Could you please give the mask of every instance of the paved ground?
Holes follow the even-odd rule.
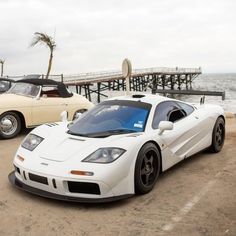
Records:
[[[227,136],[224,148],[221,153],[217,154],[201,153],[187,160],[172,168],[161,176],[153,191],[147,195],[135,197],[122,201],[114,203],[94,205],[76,204],[67,203],[49,200],[31,195],[12,188],[8,182],[7,175],[12,169],[12,159],[17,147],[25,135],[24,133],[19,137],[13,140],[0,140],[0,235],[45,235],[130,235],[163,235],[212,236],[223,235],[232,236],[236,236],[236,159],[235,155],[236,151],[236,119],[232,118],[227,120]]]

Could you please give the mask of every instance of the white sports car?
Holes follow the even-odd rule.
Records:
[[[82,115],[79,119],[71,123],[67,121],[42,125],[34,129],[24,140],[18,150],[14,159],[15,170],[9,176],[10,183],[23,190],[42,196],[62,200],[85,202],[103,202],[121,199],[137,193],[144,194],[152,190],[158,178],[159,174],[184,159],[200,151],[208,148],[214,152],[219,152],[223,147],[225,135],[225,120],[222,107],[214,105],[192,105],[176,100],[154,95],[132,95],[114,98],[101,103]]]

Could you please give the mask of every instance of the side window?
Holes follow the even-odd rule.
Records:
[[[41,96],[44,97],[52,97],[50,98],[55,97],[60,97],[59,90],[58,92],[58,87],[56,86],[43,86],[41,92]]]
[[[157,129],[159,125],[160,121],[168,121],[170,116],[171,112],[179,109],[178,105],[174,102],[170,101],[165,101],[167,102],[163,102],[157,105],[154,116],[152,124],[153,129]]]
[[[187,116],[193,112],[194,110],[194,108],[190,105],[180,102],[177,102],[177,103],[181,108],[182,109],[183,109]]]
[[[172,111],[171,111],[169,115],[169,119],[168,120],[172,122],[175,122],[185,117],[186,115],[185,111],[182,109],[177,109]]]

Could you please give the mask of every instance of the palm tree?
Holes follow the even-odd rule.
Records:
[[[1,69],[1,78],[3,75],[3,69],[5,61],[5,60],[0,59]]]
[[[31,44],[31,47],[35,46],[37,44],[44,44],[49,48],[50,52],[50,54],[48,66],[46,77],[46,79],[48,79],[51,69],[52,65],[53,53],[56,47],[56,44],[53,38],[45,33],[36,32],[35,31],[33,40]]]

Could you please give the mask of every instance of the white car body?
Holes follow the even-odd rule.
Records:
[[[218,117],[224,118],[224,113],[221,107],[214,105],[204,105],[193,106],[193,112],[184,118],[178,121],[173,124],[173,130],[166,130],[162,133],[157,129],[153,129],[152,125],[154,113],[158,104],[168,101],[178,101],[173,99],[154,95],[145,95],[144,97],[136,98],[129,96],[119,97],[111,100],[125,100],[148,103],[152,105],[144,132],[133,133],[114,135],[104,138],[79,137],[67,133],[67,125],[63,122],[56,123],[49,125],[45,124],[34,129],[32,133],[45,139],[32,152],[20,146],[14,159],[14,166],[18,169],[9,176],[12,183],[18,187],[30,192],[40,195],[57,199],[85,201],[91,202],[108,201],[125,197],[135,194],[134,176],[136,159],[142,146],[149,142],[153,143],[158,146],[161,156],[161,171],[165,171],[182,160],[211,146],[213,129]],[[103,147],[118,147],[127,151],[113,162],[104,164],[83,162],[82,160],[97,150]],[[69,191],[68,185],[68,181],[94,183],[99,186],[100,194],[78,193]],[[29,173],[39,176],[47,178],[48,184],[44,184],[30,180]],[[71,170],[76,170],[92,172],[95,175],[89,176],[71,175]]]

